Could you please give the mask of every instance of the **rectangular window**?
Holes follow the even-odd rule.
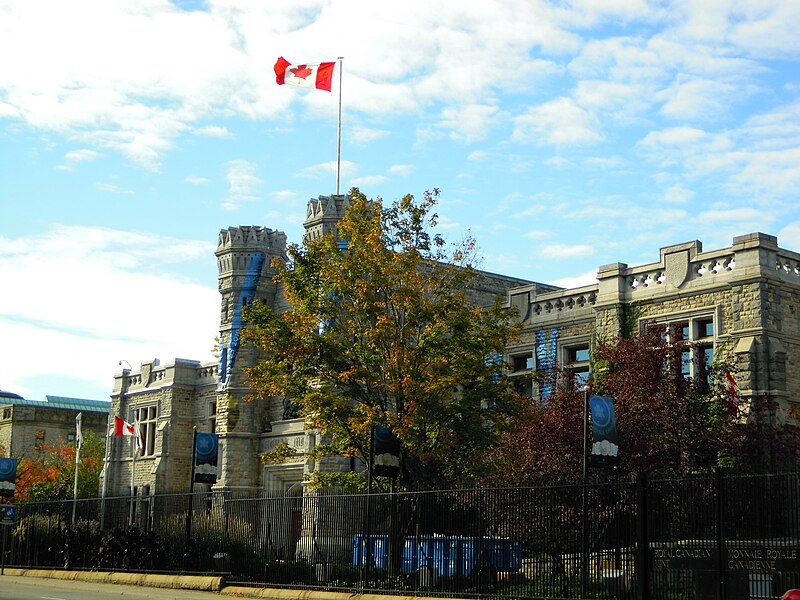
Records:
[[[681,374],[685,377],[705,377],[710,384],[710,369],[714,355],[714,339],[716,330],[714,318],[710,316],[704,316],[659,325],[664,328],[661,340],[676,344],[681,349],[679,366]]]
[[[704,356],[704,361],[706,368],[710,368],[713,362],[714,355],[714,351],[713,346],[705,346],[700,348]]]
[[[155,454],[155,443],[157,419],[157,405],[138,407],[133,409],[133,414],[132,419],[134,424],[138,424],[139,431],[142,438],[143,451],[140,453],[144,456],[151,456]]]
[[[685,377],[691,377],[692,355],[691,351],[687,350],[682,352],[681,353],[681,374]]]
[[[513,368],[514,372],[530,370],[534,369],[533,368],[533,359],[532,355],[521,355],[513,357]]]
[[[674,342],[690,340],[691,339],[689,322],[677,322],[679,323],[674,323],[669,326],[669,341]]]
[[[696,338],[706,338],[714,336],[714,326],[713,319],[701,319],[696,321],[697,333]]]
[[[576,368],[571,370],[571,374],[576,388],[582,390],[587,385],[590,373],[588,366],[584,368]]]
[[[3,419],[10,419],[12,415],[12,409],[10,408],[4,408],[3,411]]]
[[[532,397],[533,393],[532,381],[529,377],[525,377],[514,380],[513,384],[516,391],[520,394],[528,397]]]
[[[588,362],[590,358],[589,346],[584,347],[574,348],[568,349],[570,363],[583,362]]]
[[[566,370],[572,380],[575,387],[580,390],[584,389],[588,381],[590,373],[590,348],[588,344],[575,346],[565,348]]]
[[[217,403],[216,399],[209,401],[208,406],[208,419],[209,429],[211,433],[215,433],[217,431],[216,427],[217,415]]]

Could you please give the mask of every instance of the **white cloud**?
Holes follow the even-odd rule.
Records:
[[[556,155],[548,158],[542,162],[548,166],[560,169],[569,167],[574,165],[571,161],[561,156]]]
[[[330,161],[307,167],[291,174],[298,177],[308,179],[317,179],[322,176],[335,175],[337,166],[336,161]],[[349,177],[357,171],[357,164],[351,161],[342,160],[340,166],[340,172],[342,177]]]
[[[277,190],[269,193],[268,195],[272,198],[279,201],[286,201],[294,199],[297,197],[297,193],[292,190],[283,189],[285,190]]]
[[[544,258],[559,260],[566,260],[578,258],[583,258],[595,255],[595,247],[587,244],[550,244],[539,248],[539,255]]]
[[[188,176],[183,180],[187,183],[191,185],[203,185],[207,184],[211,182],[211,180],[207,178],[198,176]]]
[[[224,127],[211,125],[198,128],[193,131],[195,135],[206,137],[223,138],[234,138],[233,133]]]
[[[373,141],[389,136],[391,132],[384,130],[373,129],[362,127],[355,127],[350,134],[350,142],[357,146],[364,146]]]
[[[526,239],[540,240],[549,238],[553,236],[553,232],[544,230],[532,230],[526,232],[522,234],[522,237]]]
[[[795,221],[784,226],[777,234],[778,240],[780,247],[791,249],[795,251],[800,250],[800,221]]]
[[[366,176],[354,178],[350,180],[350,185],[357,187],[378,186],[388,181],[388,178],[386,176],[378,175],[373,175],[371,176]]]
[[[590,157],[584,160],[583,164],[587,167],[597,169],[617,169],[626,165],[627,165],[627,161],[623,157],[616,155],[612,156],[604,157]]]
[[[480,161],[485,159],[489,154],[485,151],[472,151],[467,157],[467,161]]]
[[[593,270],[574,276],[566,277],[554,280],[549,282],[550,284],[567,289],[581,287],[597,283],[597,270]]]
[[[0,336],[11,343],[0,345],[0,388],[26,393],[29,379],[40,376],[60,377],[78,389],[106,389],[105,397],[110,394],[117,362],[124,357],[133,364],[156,356],[210,359],[218,316],[219,298],[214,288],[194,284],[177,275],[172,266],[197,261],[213,263],[214,244],[119,230],[60,226],[39,235],[16,238],[0,238],[0,279],[13,282],[0,297]],[[87,397],[83,392],[52,389],[49,393]],[[54,290],[61,290],[54,302]]]
[[[667,99],[661,108],[661,113],[672,119],[686,121],[699,120],[718,120],[728,113],[734,100],[741,101],[744,95],[738,87],[726,82],[707,80],[693,80],[684,82],[676,82],[667,90],[660,95]]]
[[[481,139],[486,136],[487,131],[491,125],[498,111],[498,107],[482,104],[472,104],[463,106],[446,108],[442,111],[442,119],[437,125],[442,128],[449,129],[453,139],[471,142]]]
[[[396,164],[389,167],[388,173],[392,175],[397,175],[406,176],[411,174],[413,170],[413,166],[408,164]]]
[[[615,121],[624,124],[633,122],[647,111],[652,106],[655,87],[651,84],[592,79],[579,81],[574,92],[575,100],[581,107],[610,115]]]
[[[256,164],[245,160],[234,160],[227,163],[227,172],[225,177],[229,185],[229,192],[221,206],[226,210],[236,210],[240,208],[243,203],[255,202],[260,200],[259,189],[263,181],[256,174]]]
[[[526,217],[534,216],[538,215],[548,209],[545,205],[534,205],[530,206],[515,214],[513,218]],[[530,237],[528,234],[526,237]]]
[[[103,182],[97,182],[94,186],[96,190],[101,192],[110,193],[131,195],[135,193],[134,191],[129,189],[123,188],[114,184],[107,183]]]
[[[669,203],[685,203],[691,200],[695,196],[695,192],[693,190],[689,189],[682,185],[676,184],[667,189],[664,194],[664,200]]]
[[[573,99],[562,97],[544,104],[536,106],[530,108],[527,113],[514,118],[514,128],[512,139],[519,142],[534,142],[540,144],[549,144],[560,146],[593,143],[600,141],[604,138],[599,130],[599,124],[594,116],[576,104]]]
[[[101,153],[90,149],[82,149],[68,152],[64,155],[64,164],[56,167],[57,170],[72,171],[75,167],[75,166],[81,163],[93,161],[103,156]]]

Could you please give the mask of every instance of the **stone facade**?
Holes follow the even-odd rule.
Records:
[[[589,352],[599,338],[617,335],[623,327],[636,327],[647,321],[682,325],[698,351],[735,358],[738,380],[744,399],[765,394],[787,407],[800,398],[800,254],[780,249],[774,236],[757,233],[736,237],[728,248],[705,252],[698,240],[661,249],[658,262],[633,267],[620,263],[601,266],[593,285],[567,289],[483,272],[471,298],[486,306],[499,296],[523,323],[522,337],[506,351],[508,369],[520,389],[534,396],[547,392],[547,384],[533,377],[535,372],[549,372],[556,363],[582,377],[589,376]],[[151,493],[188,491],[193,429],[218,432],[220,439],[220,475],[214,490],[303,496],[304,482],[315,469],[350,469],[349,461],[319,463],[307,457],[319,440],[319,432],[307,430],[291,404],[278,397],[251,400],[243,370],[259,359],[254,349],[240,344],[241,308],[258,298],[280,312],[287,308],[282,290],[273,280],[275,261],[286,261],[286,235],[264,227],[246,226],[221,230],[217,252],[221,301],[219,362],[210,365],[180,359],[160,366],[157,361],[144,363],[138,371],[124,370],[116,375],[111,412],[128,420],[144,413],[152,422],[153,439],[143,456],[137,456],[134,476],[129,438],[114,439],[108,485],[114,493],[129,494],[131,485]],[[305,229],[311,239],[333,230],[347,206],[346,196],[323,197],[309,201]],[[281,464],[261,464],[259,455],[285,443],[297,453]]]
[[[779,248],[777,238],[761,232],[735,237],[731,247],[705,252],[699,240],[662,248],[658,262],[633,267],[620,263],[600,266],[597,284],[574,289],[543,291],[534,285],[516,288],[508,293],[507,306],[516,308],[525,327],[521,342],[508,349],[509,363],[521,387],[531,390],[534,395],[542,391],[536,381],[526,382],[535,371],[549,371],[555,361],[564,368],[588,369],[571,349],[592,348],[600,337],[612,337],[620,333],[626,313],[635,317],[634,328],[649,322],[684,325],[690,339],[717,356],[724,355],[736,364],[736,378],[744,399],[766,396],[777,401],[785,418],[787,409],[800,400],[800,284],[800,254]]]
[[[139,492],[146,494],[188,492],[190,484],[191,456],[194,429],[209,432],[215,427],[218,365],[214,363],[204,364],[192,360],[177,359],[162,365],[157,359],[143,363],[139,370],[124,369],[116,374],[111,404],[111,414],[122,418],[129,423],[138,422],[145,438],[143,451],[134,453],[134,437],[110,437],[108,481],[100,482],[107,494],[113,496],[130,495],[131,485]],[[135,473],[132,477],[135,457]]]
[[[2,394],[0,398],[0,457],[24,458],[33,456],[37,451],[37,446],[45,443],[52,444],[59,442],[69,443],[74,441],[76,433],[76,416],[81,413],[82,429],[83,433],[92,432],[102,438],[105,434],[108,416],[108,401],[94,401],[50,396],[44,401],[26,400],[16,395]]]

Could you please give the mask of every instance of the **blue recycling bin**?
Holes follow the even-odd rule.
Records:
[[[477,569],[488,567],[499,572],[513,572],[521,569],[521,541],[499,538],[426,535],[405,538],[402,553],[402,571],[406,573],[414,572],[420,568],[435,569],[440,576],[468,575]],[[386,568],[388,541],[387,535],[370,535],[371,563],[374,568]],[[353,541],[353,565],[362,567],[367,561],[367,547],[364,535],[356,534]]]

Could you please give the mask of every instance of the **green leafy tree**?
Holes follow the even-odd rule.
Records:
[[[40,501],[69,499],[73,497],[76,447],[74,442],[67,442],[60,439],[53,444],[43,443],[38,445],[33,455],[22,458],[17,468],[17,478],[15,496],[16,500]],[[105,447],[105,440],[92,432],[84,433],[84,439],[80,454],[80,463],[78,469],[78,496],[82,498],[99,497],[99,478],[102,470]]]
[[[411,194],[387,207],[353,189],[347,213],[338,224],[338,236],[329,235],[288,248],[289,263],[280,266],[277,280],[281,282],[291,309],[280,314],[258,302],[245,314],[250,324],[243,337],[264,351],[264,359],[248,372],[251,386],[262,396],[282,396],[298,405],[309,426],[324,431],[329,442],[316,453],[368,458],[371,432],[377,426],[390,427],[402,446],[401,486],[409,488],[468,484],[493,466],[487,458],[520,406],[494,357],[501,357],[505,345],[518,334],[510,312],[501,308],[499,300],[489,307],[477,306],[468,293],[477,278],[475,245],[471,237],[453,246],[433,232],[438,216],[431,212],[437,201],[438,189],[417,201]],[[315,475],[320,484],[340,483],[335,475]]]

